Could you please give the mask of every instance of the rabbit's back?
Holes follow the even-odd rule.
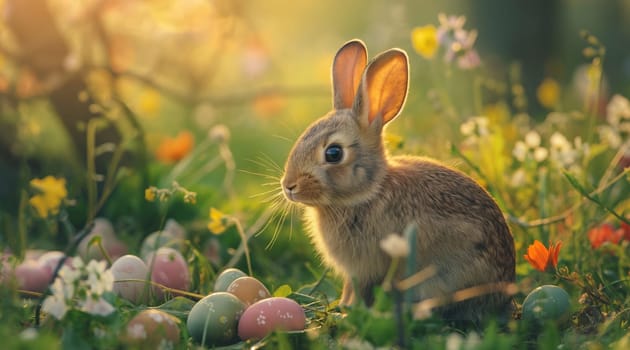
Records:
[[[436,290],[419,290],[419,298],[435,297],[442,287],[444,292],[449,293],[465,288],[498,282],[513,282],[515,278],[514,242],[504,217],[497,204],[487,192],[471,178],[459,171],[425,158],[409,157],[396,157],[390,161],[389,175],[384,182],[382,188],[383,193],[390,193],[390,209],[392,213],[401,212],[399,226],[414,221],[418,224],[417,257],[419,268],[431,265],[437,268],[436,278]]]

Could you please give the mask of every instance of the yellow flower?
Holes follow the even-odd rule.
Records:
[[[208,228],[212,233],[216,234],[220,234],[224,232],[227,228],[228,224],[228,218],[225,214],[214,208],[211,208],[209,214],[210,218],[210,222],[208,224]]]
[[[150,117],[155,117],[158,113],[160,109],[161,105],[161,96],[156,90],[151,89],[144,91],[141,95],[139,99],[139,110],[143,116]]]
[[[46,176],[45,178],[39,179],[35,178],[30,181],[30,185],[40,193],[34,195],[29,199],[29,203],[34,207],[40,217],[44,218],[51,214],[55,215],[59,212],[59,208],[63,199],[67,197],[66,181],[63,177],[58,179],[52,176]]]
[[[433,58],[436,52],[439,45],[437,35],[437,30],[435,26],[431,25],[425,25],[427,26],[417,27],[413,29],[411,35],[411,39],[413,47],[418,54],[427,59]]]
[[[145,190],[145,200],[152,202],[156,199],[156,195],[157,189],[154,187],[152,186],[146,189]]]
[[[555,80],[550,78],[545,78],[537,88],[537,97],[540,104],[544,107],[549,108],[553,108],[557,103],[560,97],[560,87],[559,83]]]

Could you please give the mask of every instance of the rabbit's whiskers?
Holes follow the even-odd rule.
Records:
[[[269,155],[263,153],[256,159],[249,161],[258,167],[261,171],[242,170],[242,172],[269,180],[269,182],[262,183],[261,186],[272,187],[262,192],[252,195],[251,198],[261,198],[261,202],[268,204],[273,212],[267,221],[256,234],[257,237],[270,227],[274,227],[271,239],[264,248],[270,250],[278,239],[287,219],[289,220],[289,237],[292,237],[293,227],[293,218],[297,213],[298,207],[287,201],[284,197],[282,186],[280,184],[281,175],[283,171],[282,167],[275,162]]]

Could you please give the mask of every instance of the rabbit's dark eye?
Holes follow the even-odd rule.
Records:
[[[332,164],[338,163],[342,160],[343,156],[343,151],[341,146],[334,144],[329,146],[328,146],[325,151],[325,159],[327,163],[334,163]]]

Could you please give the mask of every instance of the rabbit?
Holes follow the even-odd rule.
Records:
[[[304,216],[310,238],[326,264],[333,268],[344,280],[340,305],[353,305],[359,298],[370,304],[373,298],[373,288],[382,283],[392,260],[380,247],[380,241],[392,233],[401,233],[411,222],[417,225],[416,259],[418,272],[430,265],[436,273],[413,288],[413,300],[419,301],[431,298],[448,298],[457,291],[476,286],[515,282],[515,261],[514,240],[501,211],[489,193],[471,178],[460,171],[428,158],[413,156],[391,156],[387,154],[382,136],[384,126],[397,117],[404,105],[408,91],[409,69],[407,53],[399,49],[391,49],[380,54],[368,63],[366,46],[359,39],[346,42],[336,54],[332,66],[333,110],[309,126],[298,139],[289,153],[280,182],[284,196],[290,202],[297,203],[305,209]],[[477,319],[493,310],[501,311],[510,307],[510,297],[505,293],[495,292],[436,309],[442,316],[454,319]]]

